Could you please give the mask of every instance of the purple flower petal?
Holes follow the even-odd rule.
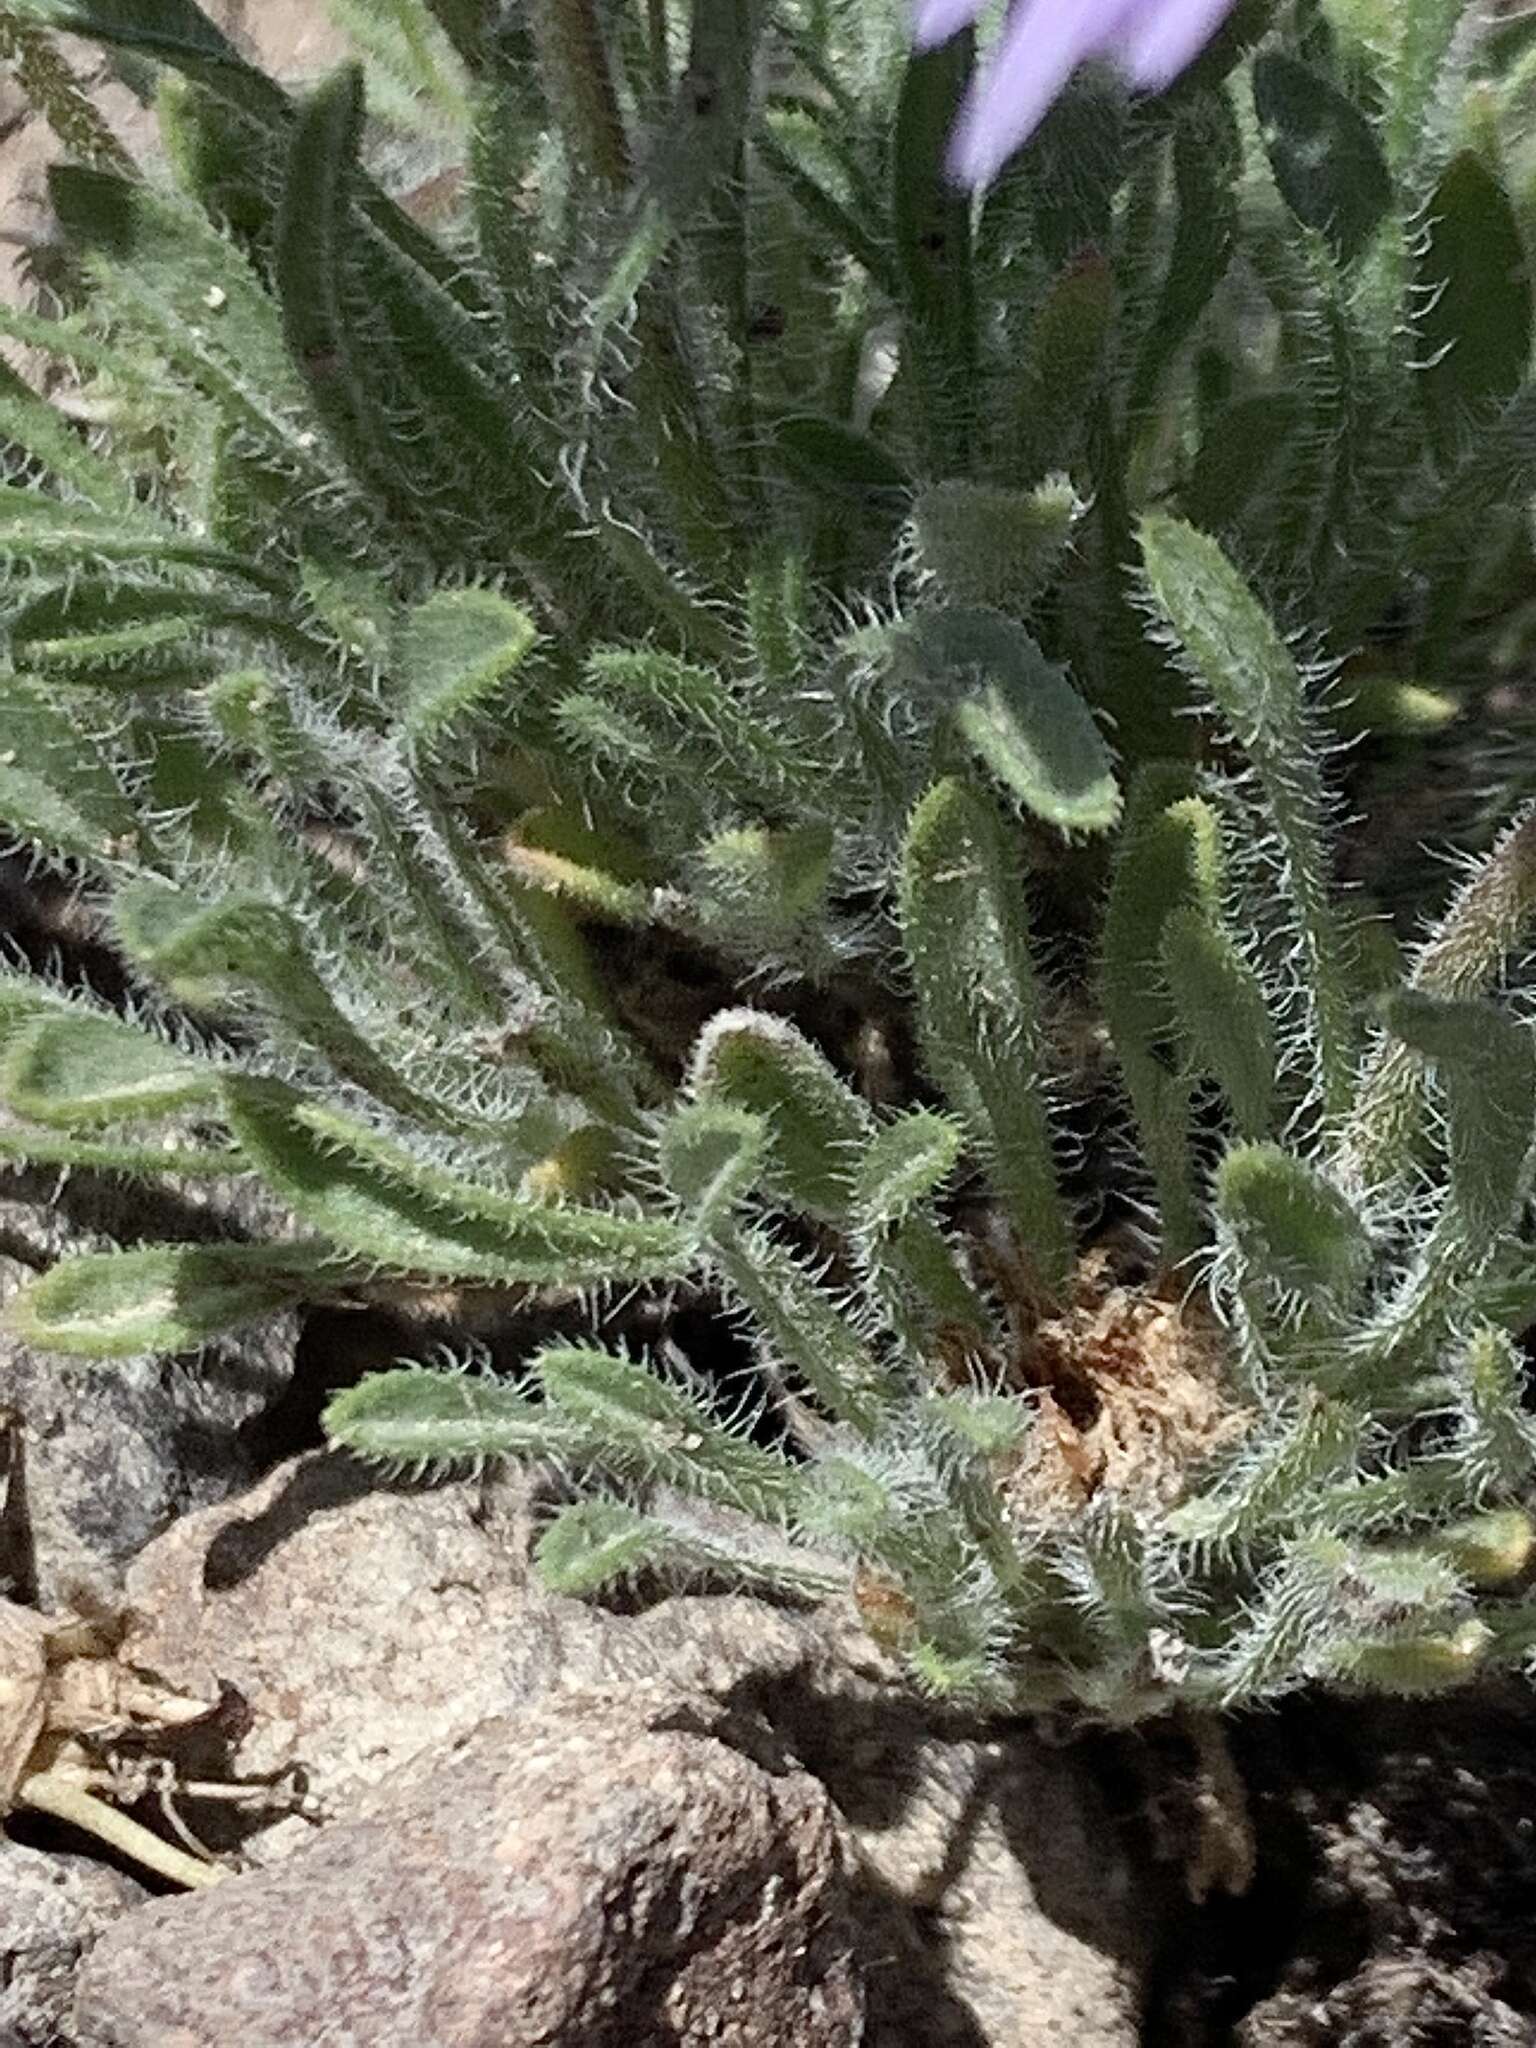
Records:
[[[974,187],[989,182],[1038,125],[1079,65],[1092,58],[1108,58],[1139,90],[1158,90],[1169,84],[1199,52],[1234,5],[1236,0],[1013,0],[998,46],[971,86],[951,140],[950,171],[959,182]],[[940,44],[977,17],[983,0],[915,0],[914,39],[920,49]]]
[[[1076,69],[1087,59],[1113,53],[1129,25],[1146,6],[1146,0],[1016,0],[997,49],[966,97],[951,145],[950,168],[956,178],[971,187],[987,183],[1036,128]]]
[[[1140,8],[1138,20],[1130,28],[1121,47],[1120,62],[1131,83],[1145,90],[1160,90],[1174,80],[1210,40],[1235,0],[1153,0]]]
[[[982,0],[918,0],[914,18],[913,35],[914,45],[921,50],[929,49],[945,41],[973,21],[981,10]]]

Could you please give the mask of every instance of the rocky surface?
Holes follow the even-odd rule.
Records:
[[[312,1456],[293,1461],[245,1496],[185,1519],[147,1549],[128,1580],[136,1624],[123,1653],[162,1682],[200,1697],[231,1687],[241,1698],[243,1731],[228,1763],[233,1776],[255,1780],[298,1771],[332,1824],[317,1843],[360,1821],[389,1774],[406,1783],[427,1758],[513,1711],[560,1713],[574,1689],[597,1689],[610,1701],[664,1682],[730,1705],[823,1784],[858,1855],[846,1908],[861,1929],[871,2041],[889,2048],[1027,2048],[1044,2037],[1063,2048],[1130,2048],[1158,1923],[1084,1758],[1017,1729],[990,1741],[967,1730],[939,1731],[890,1694],[880,1657],[840,1607],[798,1613],[741,1597],[692,1595],[621,1613],[549,1595],[531,1581],[526,1560],[539,1509],[538,1485],[516,1478],[422,1490],[381,1488],[344,1458]],[[247,1839],[246,1857],[265,1866],[315,1854],[313,1822],[293,1815]],[[242,1879],[206,1910],[223,1911],[250,1880]]]
[[[344,1456],[315,1453],[290,1461],[238,1498],[184,1518],[142,1553],[127,1578],[128,1602],[137,1618],[124,1653],[174,1688],[204,1697],[231,1686],[246,1703],[248,1724],[233,1763],[240,1776],[275,1776],[301,1767],[322,1810],[344,1818],[365,1791],[429,1745],[461,1736],[489,1717],[535,1702],[557,1685],[669,1679],[721,1697],[806,1672],[847,1687],[878,1685],[885,1667],[850,1617],[790,1613],[746,1598],[681,1597],[629,1616],[545,1593],[531,1577],[528,1560],[539,1511],[539,1486],[519,1476],[429,1488],[386,1485]],[[302,1822],[251,1847],[266,1858],[296,1846]]]
[[[497,1718],[425,1757],[374,1795],[366,1818],[337,1825],[292,1861],[200,1895],[145,1907],[103,1938],[83,1972],[75,2022],[80,2048],[313,2048],[318,2040],[369,2048],[639,2048],[644,2042],[690,2048],[853,2048],[863,2037],[863,1997],[848,1901],[849,1852],[826,1791],[777,1752],[759,1726],[702,1697],[662,1684],[568,1692],[522,1714]]]
[[[81,1856],[43,1851],[0,1839],[0,2048],[55,2048],[66,2039],[79,1963],[108,1926],[145,1898],[144,1890],[130,1878]]]
[[[776,1727],[830,1791],[861,1852],[864,1876],[854,1904],[864,1921],[873,2041],[881,2047],[1117,2048],[1138,2042],[1146,1982],[1165,1916],[1160,1876],[1132,1857],[1109,1811],[1088,1751],[1048,1747],[1032,1728],[969,1736],[928,1727],[915,1709],[842,1699],[832,1711],[802,1691],[773,1702]]]

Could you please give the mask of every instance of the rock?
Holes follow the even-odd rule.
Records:
[[[813,1731],[796,1712],[776,1723],[798,1758],[826,1784],[860,1848],[867,1879],[858,1896],[867,1927],[866,1954],[890,1959],[869,1972],[873,2038],[888,2045],[964,2043],[969,2048],[1134,2048],[1160,1918],[1156,1894],[1121,1846],[1089,1760],[1072,1749],[1049,1748],[1029,1729],[1011,1729],[990,1740],[958,1737],[927,1727],[919,1713],[886,1707],[871,1713],[846,1700]]]
[[[201,0],[206,12],[262,67],[278,78],[300,82],[320,74],[347,54],[347,41],[325,7],[317,8],[311,0]]]
[[[282,1317],[211,1348],[196,1364],[180,1361],[115,1363],[103,1368],[37,1353],[0,1332],[0,1434],[8,1438],[0,1468],[0,1589],[62,1610],[83,1595],[108,1604],[120,1594],[128,1560],[177,1517],[250,1482],[255,1466],[240,1433],[276,1399],[291,1374],[298,1323]],[[15,1261],[0,1257],[0,1305],[31,1273]]]
[[[1157,1921],[1082,1752],[1048,1747],[1025,1727],[987,1739],[942,1728],[891,1689],[889,1670],[849,1612],[835,1601],[811,1613],[732,1596],[672,1597],[638,1613],[618,1613],[544,1593],[527,1568],[539,1503],[538,1484],[522,1476],[422,1490],[384,1488],[344,1457],[307,1456],[282,1468],[245,1496],[185,1519],[150,1546],[129,1575],[129,1600],[138,1620],[122,1654],[163,1683],[203,1698],[230,1684],[245,1700],[248,1726],[232,1762],[235,1775],[257,1777],[301,1769],[309,1789],[340,1822],[363,1814],[372,1788],[427,1747],[466,1738],[485,1719],[564,1697],[561,1688],[672,1683],[754,1712],[829,1790],[862,1854],[851,1906],[864,1930],[870,1977],[869,2041],[877,2048],[1036,2048],[1132,2048]],[[289,1817],[250,1840],[248,1854],[267,1865],[308,1847],[309,1823]]]
[[[249,1707],[249,1725],[234,1762],[241,1776],[283,1775],[298,1766],[320,1806],[344,1817],[365,1791],[428,1745],[465,1733],[488,1717],[537,1700],[558,1684],[666,1678],[720,1696],[745,1683],[784,1678],[813,1660],[846,1662],[849,1678],[877,1684],[884,1668],[855,1624],[735,1597],[680,1597],[629,1617],[544,1592],[529,1572],[538,1488],[516,1473],[494,1482],[392,1489],[342,1455],[294,1459],[237,1499],[183,1519],[146,1549],[128,1576],[127,1598],[137,1620],[123,1653],[169,1686],[206,1698],[231,1685]],[[252,1845],[258,1857],[285,1852],[305,1836],[302,1821]]]
[[[68,2028],[76,1973],[81,1959],[108,1926],[145,1897],[143,1889],[126,1876],[77,1856],[44,1853],[0,1838],[0,2043],[5,2048],[69,2048]]]
[[[848,1910],[847,1854],[830,1800],[814,1779],[776,1755],[757,1729],[709,1700],[664,1684],[573,1690],[519,1715],[501,1717],[419,1759],[374,1796],[366,1819],[338,1825],[291,1861],[196,1896],[150,1905],[104,1938],[83,1971],[75,2021],[82,2048],[312,2048],[318,2012],[329,2043],[391,2048],[852,2048],[864,2038],[862,1992]]]

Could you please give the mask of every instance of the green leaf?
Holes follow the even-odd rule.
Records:
[[[1309,1300],[1343,1297],[1359,1282],[1369,1264],[1370,1246],[1363,1224],[1342,1193],[1302,1159],[1267,1143],[1236,1145],[1223,1159],[1216,1173],[1216,1202],[1239,1253],[1256,1278]]]
[[[664,1524],[610,1499],[591,1499],[563,1509],[541,1535],[534,1549],[534,1562],[543,1586],[553,1594],[586,1597],[665,1559],[675,1542],[673,1532]]]
[[[14,390],[0,383],[0,441],[13,442],[40,461],[69,492],[100,512],[132,518],[135,508],[128,474],[92,451],[60,409],[29,391],[19,380]]]
[[[202,570],[225,575],[269,593],[281,592],[283,584],[272,572],[228,550],[179,534],[138,511],[131,515],[100,512],[78,501],[62,501],[22,485],[0,485],[0,556],[50,569],[95,569],[104,562]]]
[[[1173,910],[1183,907],[1216,913],[1220,880],[1219,825],[1212,807],[1194,794],[1194,772],[1180,762],[1142,763],[1133,781],[1125,826],[1119,838],[1103,929],[1103,979],[1106,1016],[1117,1052],[1130,1048],[1147,1052],[1172,1035],[1176,1021],[1171,996],[1161,972],[1160,952],[1164,927]]]
[[[1473,999],[1490,989],[1536,919],[1536,812],[1528,812],[1504,833],[1487,858],[1474,869],[1420,949],[1413,971],[1412,986],[1430,996]],[[1400,1040],[1380,1042],[1365,1070],[1339,1149],[1341,1175],[1349,1184],[1374,1185],[1389,1181],[1409,1165],[1422,1116],[1423,1066]]]
[[[1025,341],[1017,384],[1009,404],[1015,473],[1021,481],[1032,482],[1088,459],[1087,428],[1106,378],[1116,324],[1117,296],[1114,270],[1100,248],[1088,247],[1068,260],[1047,289],[1033,315]]]
[[[959,1162],[965,1135],[955,1120],[933,1111],[920,1109],[909,1112],[879,1130],[859,1162],[854,1188],[855,1213],[859,1230],[880,1232],[904,1222],[934,1195]]]
[[[613,1212],[507,1197],[423,1163],[376,1134],[275,1084],[242,1079],[225,1085],[226,1117],[249,1160],[300,1219],[349,1253],[390,1270],[441,1278],[479,1279],[509,1285],[578,1287],[662,1278],[685,1271],[690,1257],[689,1237],[675,1225]]]
[[[658,1145],[661,1168],[668,1189],[687,1212],[694,1229],[706,1234],[715,1228],[760,1180],[769,1149],[769,1126],[765,1119],[731,1103],[704,1101],[685,1105],[668,1117],[660,1129]]]
[[[193,640],[215,620],[209,598],[190,589],[105,578],[74,577],[63,583],[47,586],[21,604],[9,618],[11,657],[22,668],[101,669],[108,672],[90,679],[110,682],[113,667],[146,655],[156,669],[171,667],[166,651]]]
[[[17,1114],[56,1128],[77,1129],[136,1118],[162,1116],[208,1097],[218,1085],[218,1070],[174,1049],[162,1041],[115,1019],[77,1013],[42,1016],[7,1045],[0,1066],[0,1096]]]
[[[256,122],[231,120],[227,105],[211,90],[189,77],[168,71],[158,79],[155,103],[161,146],[178,188],[213,221],[227,227],[249,249],[269,247],[280,156],[272,130]]]
[[[129,48],[170,59],[183,55],[241,67],[245,65],[236,48],[194,0],[23,0],[17,11],[75,35],[98,37]]]
[[[587,1437],[519,1388],[486,1375],[411,1367],[370,1374],[332,1397],[322,1420],[328,1440],[367,1460],[393,1468],[430,1470],[477,1464],[487,1459],[561,1457],[591,1449]]]
[[[810,593],[806,562],[797,548],[774,542],[763,550],[747,573],[744,595],[745,629],[756,671],[762,680],[777,690],[788,691],[800,686],[811,652]]]
[[[730,1296],[747,1310],[758,1342],[775,1372],[787,1367],[827,1415],[848,1423],[866,1438],[878,1435],[901,1393],[901,1384],[884,1360],[879,1360],[830,1295],[788,1247],[762,1229],[730,1229],[719,1230],[712,1256]]]
[[[234,992],[258,991],[305,1045],[328,1060],[336,1071],[403,1114],[441,1119],[439,1111],[412,1089],[339,1008],[315,968],[297,921],[285,910],[256,896],[232,896],[210,904],[148,877],[120,891],[114,907],[118,937],[128,956],[158,978],[172,994],[194,1006],[228,1004]]]
[[[1025,1247],[1048,1285],[1063,1283],[1070,1266],[1073,1243],[1058,1191],[1038,1059],[1038,1012],[1020,875],[991,805],[956,779],[939,782],[918,805],[907,831],[900,876],[900,921],[917,997],[919,1031],[925,1064],[987,1159],[994,1185]]]
[[[1443,1559],[1458,1576],[1479,1587],[1501,1586],[1523,1576],[1536,1546],[1536,1528],[1525,1509],[1511,1507],[1471,1516],[1436,1529],[1425,1544],[1434,1555]]]
[[[1261,983],[1224,930],[1206,913],[1186,906],[1173,909],[1163,926],[1162,963],[1185,1036],[1193,1048],[1197,1063],[1218,1082],[1228,1100],[1239,1135],[1252,1141],[1269,1136],[1276,1115],[1276,1058],[1273,1029]]]
[[[1197,1249],[1204,1237],[1203,1215],[1195,1193],[1190,1080],[1171,1052],[1179,1024],[1162,957],[1162,935],[1172,912],[1181,907],[1214,908],[1219,859],[1217,820],[1207,804],[1191,795],[1193,773],[1180,763],[1146,762],[1133,780],[1126,824],[1119,840],[1103,924],[1101,982],[1104,1013],[1156,1188],[1165,1262],[1176,1263]]]
[[[769,107],[751,135],[752,149],[774,180],[781,184],[811,225],[860,264],[892,299],[900,293],[900,281],[890,246],[882,237],[883,222],[865,220],[844,164],[821,123],[803,109]]]
[[[1333,1644],[1313,1665],[1318,1674],[1370,1694],[1413,1698],[1433,1696],[1470,1683],[1483,1670],[1495,1635],[1484,1621],[1470,1618],[1440,1632],[1390,1632],[1375,1640],[1344,1639]]]
[[[1529,262],[1516,212],[1500,180],[1475,151],[1464,150],[1451,160],[1426,208],[1426,230],[1416,258],[1418,389],[1433,418],[1450,434],[1516,393],[1525,378],[1532,350],[1532,291]]]
[[[1341,261],[1347,263],[1359,254],[1394,200],[1390,176],[1370,121],[1355,103],[1321,74],[1285,51],[1268,51],[1255,58],[1252,75],[1255,104],[1277,187],[1301,224],[1327,236]]]
[[[45,30],[9,7],[0,18],[0,59],[13,77],[21,99],[33,117],[45,122],[62,151],[79,160],[128,169],[130,157],[99,106],[97,97],[77,76],[68,55]]]
[[[873,1114],[821,1055],[789,1022],[748,1008],[722,1011],[703,1029],[692,1057],[688,1084],[701,1102],[729,1104],[763,1119],[770,1134],[765,1187],[775,1200],[838,1224],[847,1220],[860,1149],[874,1132]]]
[[[473,74],[491,57],[488,45],[493,29],[493,15],[489,0],[426,0],[426,4],[463,64]]]
[[[1257,1544],[1269,1529],[1305,1513],[1326,1481],[1352,1474],[1361,1460],[1366,1434],[1365,1416],[1340,1401],[1309,1400],[1238,1460],[1232,1472],[1172,1509],[1166,1526],[1176,1542],[1200,1548]]]
[[[1382,1005],[1383,1020],[1391,1034],[1435,1066],[1445,1101],[1452,1192],[1466,1241],[1479,1249],[1512,1225],[1524,1185],[1526,1164],[1536,1132],[1536,1041],[1530,1028],[1482,1001],[1436,997],[1416,988],[1394,991]]]
[[[1462,105],[1469,63],[1474,59],[1481,38],[1467,33],[1464,0],[1416,0],[1412,6],[1379,5],[1368,34],[1367,60],[1380,75],[1385,89],[1383,135],[1386,152],[1406,191],[1421,193],[1429,181],[1423,168],[1434,163],[1443,145],[1445,112]]]
[[[1323,752],[1300,673],[1280,634],[1219,545],[1183,522],[1160,514],[1143,519],[1141,537],[1148,588],[1155,608],[1181,643],[1190,669],[1205,686],[1254,769],[1281,853],[1299,959],[1295,972],[1323,1106],[1329,1114],[1342,1115],[1352,1099],[1355,1079],[1354,985],[1348,946],[1332,901],[1324,832],[1329,807],[1319,767]]]
[[[1236,241],[1238,211],[1235,181],[1241,166],[1241,140],[1229,97],[1212,92],[1195,100],[1176,126],[1173,148],[1174,183],[1178,209],[1173,242],[1153,314],[1142,341],[1133,378],[1130,404],[1137,413],[1154,403],[1165,371],[1195,328],[1229,267]]]
[[[410,612],[399,634],[394,661],[404,691],[399,720],[405,737],[415,745],[430,745],[447,736],[465,716],[494,704],[507,677],[519,666],[538,636],[528,613],[489,590],[471,588],[437,592]]]
[[[354,50],[369,60],[374,80],[387,87],[387,108],[396,125],[431,139],[446,133],[456,139],[468,124],[470,107],[455,50],[423,0],[327,0],[331,16]]]
[[[526,813],[500,847],[507,873],[526,886],[570,905],[574,913],[600,919],[618,926],[642,926],[650,922],[652,911],[651,892],[645,887],[622,881],[604,867],[577,858],[557,845],[544,843],[548,818],[530,818]],[[557,826],[546,836],[557,840],[566,837]]]
[[[687,890],[702,919],[723,942],[747,948],[759,957],[765,948],[817,944],[820,934],[811,928],[824,903],[831,872],[834,847],[832,828],[822,820],[813,820],[778,832],[762,826],[738,826],[713,835],[694,851],[687,862]]]
[[[807,1470],[805,1485],[797,1503],[801,1525],[809,1532],[869,1554],[878,1554],[891,1527],[899,1522],[899,1506],[889,1483],[866,1470],[864,1464],[834,1452],[817,1459]]]
[[[1248,508],[1282,473],[1294,439],[1306,421],[1307,408],[1302,394],[1290,388],[1244,394],[1219,409],[1203,436],[1181,500],[1192,525],[1215,534],[1235,526]]]
[[[60,166],[52,173],[51,194],[72,245],[87,252],[87,266],[104,297],[201,393],[214,402],[230,425],[307,490],[337,496],[339,477],[316,440],[302,380],[286,352],[279,311],[237,248],[196,208],[134,183]],[[354,540],[359,502],[347,492],[341,502]]]
[[[959,1705],[984,1699],[992,1672],[985,1652],[981,1649],[954,1651],[923,1638],[914,1643],[908,1653],[908,1659],[914,1678],[924,1694],[937,1700],[952,1702]]]
[[[909,476],[897,460],[874,438],[836,421],[807,414],[780,419],[771,430],[770,447],[774,459],[786,474],[813,491],[857,498],[905,498],[912,488]]]
[[[278,84],[242,57],[236,47],[191,0],[77,0],[21,0],[18,11],[62,29],[97,39],[110,46],[163,61],[215,95],[223,104],[228,119],[254,127],[277,142],[285,140],[293,123],[293,107]],[[457,290],[470,307],[480,303],[456,255],[446,253],[373,183],[361,186],[362,202],[370,222],[391,247],[443,286]]]
[[[945,174],[949,142],[973,60],[973,38],[967,29],[936,49],[912,54],[905,67],[898,99],[890,159],[894,181],[892,197],[895,251],[906,323],[905,347],[921,396],[930,451],[940,473],[963,475],[968,471],[976,400],[978,339],[969,197]]]
[[[936,1413],[944,1429],[974,1451],[989,1459],[1006,1458],[1022,1452],[1034,1428],[1036,1412],[1029,1398],[1018,1395],[963,1392],[930,1396],[923,1405]]]
[[[593,1346],[550,1346],[533,1361],[539,1384],[555,1411],[600,1444],[603,1463],[706,1497],[724,1498],[734,1504],[775,1519],[787,1508],[794,1472],[784,1459],[718,1423],[684,1392],[633,1361]]]
[[[951,608],[917,615],[901,627],[893,638],[900,669],[931,699],[947,705],[965,742],[1000,783],[1039,817],[1065,831],[1099,832],[1117,822],[1121,801],[1108,752],[1086,703],[1025,630],[999,614],[979,609]]]
[[[104,747],[86,731],[80,717],[40,682],[12,672],[0,674],[0,822],[49,853],[73,856],[92,866],[122,861],[147,848],[148,835],[118,769]]]
[[[237,671],[217,677],[202,695],[201,704],[216,733],[244,754],[253,754],[262,772],[293,790],[316,794],[332,781],[340,764],[335,742],[301,724],[292,699],[264,670]]]
[[[954,479],[931,487],[919,494],[913,509],[913,524],[923,562],[955,601],[1022,615],[1054,580],[1084,507],[1068,479],[1055,476],[1028,493]]]
[[[585,689],[566,698],[555,709],[566,738],[653,814],[647,820],[653,838],[671,828],[691,853],[716,821],[723,802],[749,816],[758,813],[787,787],[798,797],[823,787],[825,770],[819,761],[814,768],[765,713],[763,702],[714,672],[659,649],[598,647],[584,662]]]
[[[1457,1415],[1455,1450],[1465,1489],[1462,1499],[1527,1491],[1536,1466],[1536,1427],[1526,1409],[1530,1373],[1525,1353],[1513,1335],[1486,1322],[1473,1327],[1454,1366]]]
[[[26,1344],[89,1358],[109,1358],[182,1353],[196,1348],[227,1331],[258,1320],[294,1303],[310,1290],[319,1262],[301,1258],[291,1247],[165,1246],[66,1257],[16,1297],[6,1313],[9,1326]]]
[[[1057,99],[996,190],[999,205],[1010,182],[1023,188],[1039,250],[1055,272],[1086,251],[1108,247],[1112,239],[1115,201],[1128,171],[1128,130],[1126,96],[1121,82],[1101,68],[1080,71]]]
[[[959,1161],[967,1135],[959,1120],[919,1108],[882,1127],[861,1159],[854,1190],[853,1251],[871,1302],[894,1334],[912,1373],[928,1376],[937,1349],[957,1357],[968,1350],[979,1354],[993,1334],[989,1312],[965,1276],[960,1258],[933,1214],[934,1198]]]
[[[305,103],[294,122],[277,222],[273,268],[289,348],[306,376],[312,401],[344,460],[390,520],[443,571],[461,568],[465,559],[537,563],[542,576],[571,575],[568,496],[548,486],[536,423],[525,415],[515,371],[483,309],[464,302],[470,268],[425,238],[389,234],[358,165],[364,111],[361,76],[346,66]]]
[[[412,478],[394,447],[392,426],[345,295],[349,269],[345,244],[354,231],[350,207],[351,178],[360,144],[364,109],[362,69],[350,65],[337,72],[308,102],[294,128],[277,228],[274,268],[288,350],[307,378],[310,400],[349,467],[390,508],[408,522],[420,511],[412,501]]]
[[[165,1180],[175,1183],[188,1179],[224,1178],[246,1174],[248,1167],[237,1149],[148,1140],[142,1143],[105,1141],[57,1135],[47,1130],[10,1126],[0,1127],[0,1162],[73,1169],[142,1180]]]
[[[533,1554],[538,1575],[548,1591],[569,1596],[584,1597],[649,1568],[683,1576],[712,1578],[733,1585],[760,1584],[813,1597],[842,1589],[843,1579],[790,1561],[722,1545],[655,1517],[644,1515],[611,1498],[585,1500],[561,1511],[539,1539]]]
[[[73,1017],[82,1015],[109,1018],[112,1014],[104,1009],[96,1010],[64,988],[33,973],[0,963],[0,1055],[38,1020],[56,1016]]]

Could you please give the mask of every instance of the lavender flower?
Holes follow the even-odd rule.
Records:
[[[1137,90],[1158,90],[1170,83],[1195,57],[1233,6],[1235,0],[1013,0],[998,46],[968,94],[951,144],[950,163],[954,177],[972,187],[987,183],[1034,130],[1080,64],[1092,59],[1108,59]],[[983,0],[917,0],[914,37],[920,49],[945,41],[981,13]]]

